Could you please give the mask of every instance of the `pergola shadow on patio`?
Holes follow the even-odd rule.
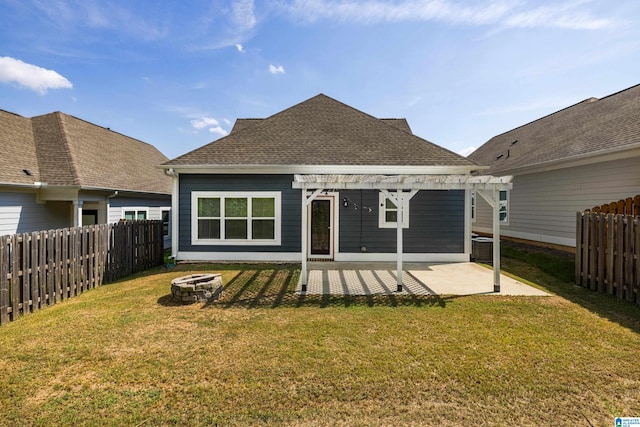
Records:
[[[297,284],[296,293],[310,295],[472,295],[476,294],[503,295],[544,296],[548,294],[543,291],[523,283],[505,275],[501,275],[501,285],[500,292],[494,292],[493,270],[474,263],[404,263],[402,282],[403,286],[402,291],[396,291],[397,276],[394,263],[318,262],[309,262],[308,281],[306,291],[302,291],[301,280]]]

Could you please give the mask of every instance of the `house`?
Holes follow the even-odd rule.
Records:
[[[166,240],[170,243],[169,233],[171,178],[155,166],[169,160],[151,145],[63,113],[57,112],[29,118],[0,110],[0,144],[2,151],[0,158],[0,235],[95,224],[117,222],[121,219],[153,219],[166,221]]]
[[[312,260],[359,261],[396,261],[400,271],[402,261],[469,261],[471,224],[470,192],[475,189],[491,199],[493,191],[510,188],[509,178],[475,177],[471,173],[484,169],[480,165],[412,134],[405,119],[378,119],[321,94],[264,119],[238,119],[229,135],[163,164],[163,168],[173,176],[173,255],[179,260],[302,261],[302,283],[306,285],[306,261]]]
[[[632,196],[640,192],[640,84],[600,99],[591,98],[494,137],[470,155],[469,159],[491,167],[485,173],[513,175],[513,190],[503,190],[500,195],[500,218],[502,235],[545,245],[558,245],[567,250],[575,250],[576,212],[607,202]],[[482,233],[491,233],[491,215],[488,205],[482,200],[476,200],[473,230]]]

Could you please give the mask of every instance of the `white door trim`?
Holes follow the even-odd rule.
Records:
[[[307,207],[307,244],[306,253],[308,259],[322,259],[333,260],[338,251],[339,219],[338,211],[339,207],[337,201],[339,198],[339,193],[335,192],[323,192],[316,197]],[[330,226],[331,230],[329,234],[330,239],[329,250],[329,254],[325,255],[311,254],[311,239],[312,203],[318,200],[326,200],[330,201]]]

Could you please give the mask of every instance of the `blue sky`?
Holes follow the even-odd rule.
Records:
[[[240,0],[236,1],[86,0],[0,0],[0,109],[30,117],[58,110],[155,145],[170,159],[228,134],[236,118],[267,117],[321,92],[376,117],[406,117],[415,134],[458,153],[466,153],[494,136],[590,97],[601,97],[640,83],[640,0],[558,0],[554,1],[500,0]]]

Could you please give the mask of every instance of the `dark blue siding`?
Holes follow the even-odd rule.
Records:
[[[301,252],[301,190],[292,188],[293,175],[216,175],[194,174],[192,175],[180,175],[179,184],[179,251],[216,252]],[[277,246],[197,245],[191,245],[191,191],[281,191],[281,210],[282,214],[281,245]]]
[[[417,192],[410,202],[409,228],[403,230],[403,244],[405,253],[464,253],[464,191],[425,191]],[[340,253],[361,252],[361,247],[365,246],[368,253],[389,253],[396,252],[397,230],[393,228],[378,228],[379,205],[378,191],[362,190],[340,191],[340,200],[345,197],[353,201],[348,207],[340,206]],[[372,208],[371,213],[365,208]]]

